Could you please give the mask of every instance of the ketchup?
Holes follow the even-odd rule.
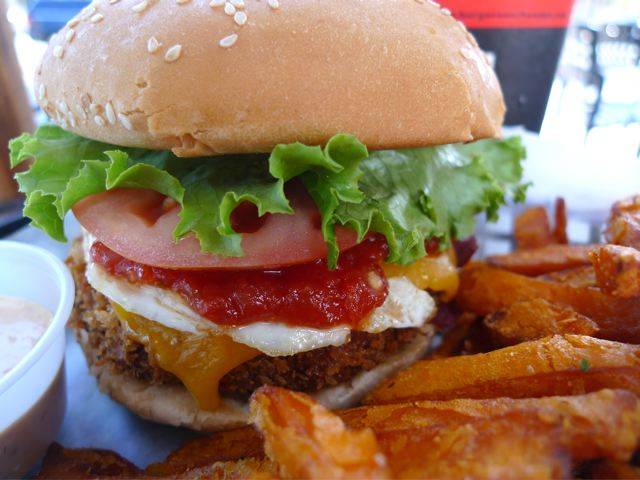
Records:
[[[170,270],[137,263],[124,258],[99,242],[93,244],[90,251],[91,259],[111,274],[133,283],[148,284],[171,290],[181,295],[189,304],[193,310],[217,324],[228,326],[241,326],[260,321],[282,322],[294,326],[301,326],[325,329],[340,325],[347,325],[354,328],[376,308],[382,305],[388,293],[388,284],[381,265],[388,252],[386,242],[379,238],[370,238],[340,254],[337,269],[329,270],[324,259],[301,265],[269,270],[211,271]]]

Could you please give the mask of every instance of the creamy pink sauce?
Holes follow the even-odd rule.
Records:
[[[44,333],[52,320],[52,314],[40,305],[23,299],[4,296],[0,296],[0,379],[14,368],[32,349]]]

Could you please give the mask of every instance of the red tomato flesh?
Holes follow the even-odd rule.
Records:
[[[252,206],[240,205],[232,216],[232,224],[243,234],[242,245],[244,257],[226,257],[202,252],[198,240],[192,235],[176,243],[171,235],[178,221],[179,206],[155,191],[136,189],[117,189],[88,197],[73,207],[73,212],[83,227],[110,249],[126,258],[142,264],[170,269],[187,270],[202,270],[221,269],[226,270],[278,268],[310,262],[327,257],[327,248],[320,228],[319,213],[314,202],[300,183],[288,182],[286,193],[295,214],[268,214],[258,219]],[[357,236],[353,230],[339,227],[336,232],[340,250],[346,250],[357,244]]]
[[[171,290],[181,295],[196,312],[218,324],[228,326],[241,326],[260,321],[280,322],[295,326],[303,326],[325,329],[340,325],[348,325],[354,328],[369,314],[383,303],[388,293],[388,284],[381,266],[388,253],[386,242],[379,238],[369,238],[357,246],[341,254],[337,269],[328,270],[325,259],[321,259],[305,264],[276,269],[228,271],[182,271],[159,268],[131,261],[116,253],[100,242],[95,242],[90,249],[91,259],[111,274],[133,283],[148,284]]]

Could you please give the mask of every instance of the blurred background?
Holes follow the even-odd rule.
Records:
[[[442,0],[442,4],[469,27],[492,62],[501,80],[508,107],[505,135],[522,135],[529,152],[525,176],[535,184],[530,190],[528,204],[551,205],[557,195],[566,198],[571,216],[570,237],[577,242],[595,241],[600,233],[600,226],[612,201],[640,190],[640,0]],[[24,224],[19,213],[19,201],[7,166],[8,154],[4,146],[9,139],[46,120],[35,104],[32,86],[34,74],[48,38],[89,2],[84,0],[0,0],[0,161],[0,238]],[[523,206],[506,209],[500,224],[480,226],[485,252],[509,250],[512,218]]]

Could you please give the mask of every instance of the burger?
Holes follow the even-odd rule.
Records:
[[[69,260],[77,288],[73,329],[101,389],[139,415],[163,423],[210,431],[245,423],[245,403],[253,391],[265,383],[307,392],[332,409],[353,404],[385,376],[425,355],[435,331],[434,320],[455,294],[458,282],[454,243],[473,234],[475,216],[483,212],[492,220],[503,203],[524,196],[521,180],[524,151],[517,138],[499,140],[505,108],[499,85],[487,60],[465,27],[434,2],[415,0],[95,0],[52,37],[35,78],[35,97],[52,122],[10,142],[11,165],[28,164],[16,176],[25,198],[24,215],[56,240],[66,241],[62,220],[70,209],[82,227],[82,238],[74,242]]]

